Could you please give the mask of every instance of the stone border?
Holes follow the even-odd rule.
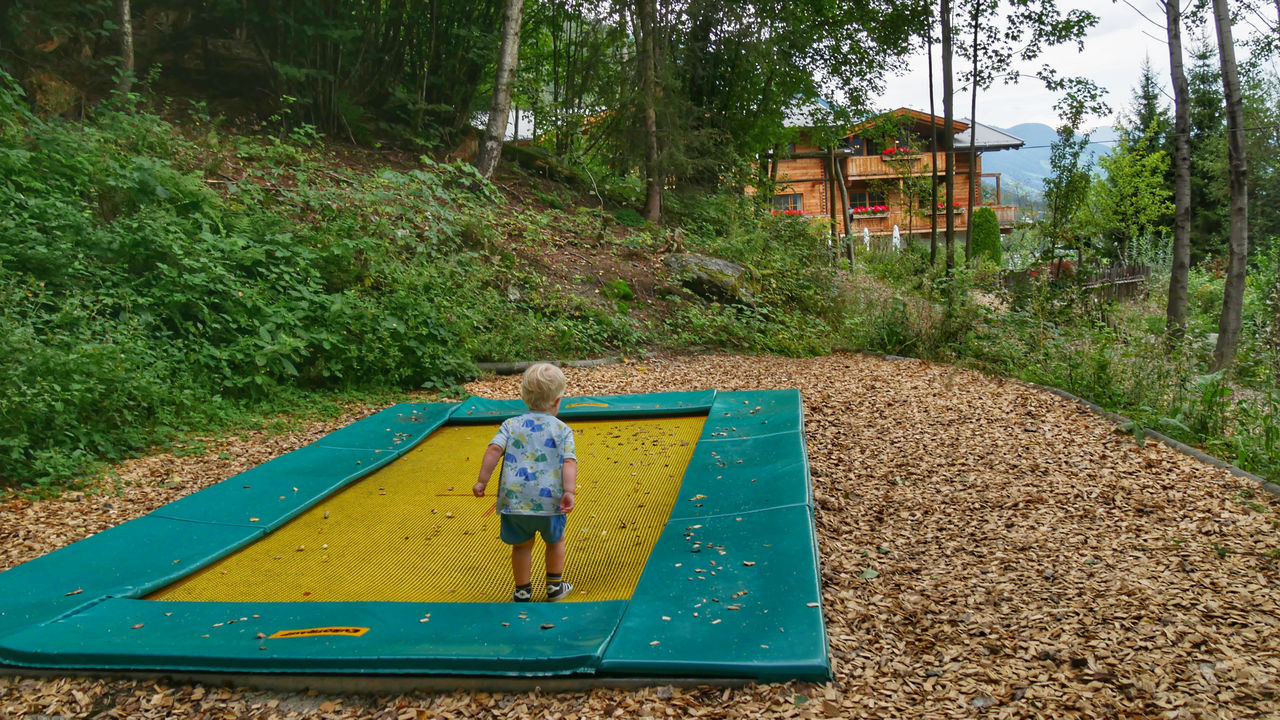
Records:
[[[1168,437],[1154,430],[1144,427],[1139,429],[1140,435],[1134,433],[1135,440],[1140,441],[1145,437],[1150,437],[1171,448],[1212,466],[1227,470],[1234,475],[1251,480],[1273,495],[1280,497],[1280,486],[1265,479],[1200,450]],[[1019,380],[1027,386],[1046,391],[1063,398],[1077,403],[1116,425],[1121,425],[1133,422],[1129,418],[1106,410],[1098,405],[1057,388]]]
[[[584,360],[567,360],[496,362],[476,362],[477,367],[484,372],[490,372],[500,375],[510,375],[522,373],[537,362],[548,362],[553,365],[560,367],[587,368],[622,362],[625,358],[619,355],[600,358]]]
[[[1168,437],[1156,431],[1145,427],[1140,429],[1141,435],[1133,434],[1135,441],[1141,443],[1143,438],[1150,437],[1173,449],[1214,467],[1227,470],[1234,475],[1247,479],[1257,484],[1264,490],[1280,498],[1280,486],[1265,479],[1200,450]],[[1012,378],[1006,378],[1028,387],[1045,391],[1078,404],[1118,426],[1134,422],[1128,418],[1107,410],[1089,401],[1057,388]],[[921,362],[929,362],[907,357],[866,353],[890,361],[915,360]]]

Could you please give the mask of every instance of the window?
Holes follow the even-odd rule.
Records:
[[[791,194],[776,195],[773,199],[773,206],[775,210],[802,212],[802,194],[796,193]]]
[[[849,202],[851,207],[882,205],[887,205],[886,195],[881,192],[854,191],[849,193]]]

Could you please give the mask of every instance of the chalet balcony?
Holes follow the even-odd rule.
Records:
[[[850,156],[845,159],[847,163],[845,170],[848,178],[867,179],[878,179],[897,178],[907,175],[921,175],[929,173],[933,162],[933,156],[929,151],[907,155],[897,155],[891,158],[887,158],[880,155],[866,156]],[[939,152],[937,156],[937,169],[940,174],[946,172],[946,153]],[[968,166],[967,157],[957,158],[957,172],[967,172]]]

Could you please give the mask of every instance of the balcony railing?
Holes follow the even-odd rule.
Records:
[[[849,228],[849,232],[856,235],[861,234],[865,228],[873,235],[890,234],[896,224],[902,234],[930,233],[931,225],[928,214],[915,213],[910,214],[900,207],[894,207],[887,213],[864,214],[854,215]],[[1018,207],[1011,205],[989,205],[995,212],[1001,228],[1010,228],[1016,223],[1018,216]],[[964,230],[968,228],[969,216],[968,208],[961,207],[954,211],[955,220],[954,225],[957,230]],[[940,234],[945,224],[945,215],[940,212],[938,216]]]
[[[915,154],[894,156],[891,160],[879,155],[867,156],[852,156],[847,158],[847,176],[850,180],[869,178],[889,178],[928,173],[933,163],[932,154],[927,151]],[[967,172],[969,166],[967,157],[957,157],[956,168],[957,173]],[[939,173],[946,173],[946,153],[939,152],[937,156],[937,169]]]

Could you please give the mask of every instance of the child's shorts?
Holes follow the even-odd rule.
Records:
[[[505,543],[511,545],[520,545],[533,539],[536,534],[541,534],[544,542],[551,544],[557,542],[563,537],[566,523],[566,515],[562,514],[548,516],[504,514],[500,515],[500,539]]]

